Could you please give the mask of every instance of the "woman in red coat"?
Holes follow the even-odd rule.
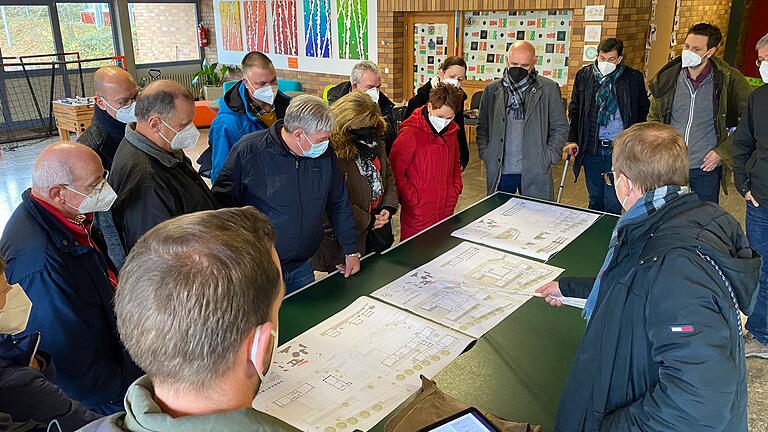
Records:
[[[431,90],[428,104],[415,112],[400,125],[400,130],[389,157],[394,174],[401,205],[401,242],[453,214],[459,195],[462,191],[461,168],[459,160],[458,127],[453,120],[455,114],[461,111],[464,94],[458,87],[440,83]]]

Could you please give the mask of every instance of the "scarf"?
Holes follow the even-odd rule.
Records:
[[[378,143],[375,141],[369,141],[358,140],[356,143],[358,154],[355,160],[356,164],[361,175],[367,179],[371,192],[371,203],[377,200],[383,195],[383,189],[381,175],[373,163],[378,154]]]
[[[528,76],[517,83],[514,83],[505,71],[502,79],[502,83],[509,94],[507,109],[507,117],[513,119],[520,120],[525,118],[525,98],[532,85],[535,83],[537,72],[534,68],[528,75]]]
[[[605,271],[613,259],[615,250],[617,243],[618,233],[621,228],[631,223],[639,222],[647,218],[673,199],[684,194],[690,193],[690,189],[686,187],[668,185],[646,192],[619,220],[613,232],[610,240],[608,252],[596,278],[592,289],[586,302],[582,315],[585,320],[589,321],[596,305],[597,300],[601,286],[601,281]]]
[[[592,64],[592,70],[595,77],[601,86],[596,96],[596,101],[598,109],[598,126],[606,126],[613,118],[618,109],[618,104],[614,87],[615,80],[619,78],[625,69],[625,65],[622,60],[613,72],[604,76],[598,68],[596,62]]]

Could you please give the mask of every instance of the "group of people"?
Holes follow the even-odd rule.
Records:
[[[278,312],[284,296],[312,283],[316,271],[338,270],[347,277],[359,272],[361,255],[385,250],[393,244],[392,218],[399,210],[402,241],[452,215],[463,187],[462,173],[470,158],[463,122],[467,65],[461,57],[449,57],[408,103],[403,121],[394,113],[394,104],[382,93],[379,66],[366,60],[353,67],[349,80],[328,91],[328,102],[309,94],[290,98],[278,90],[276,70],[266,55],[254,51],[243,58],[243,78],[224,95],[197,172],[184,152],[198,144],[193,95],[178,83],[160,80],[140,90],[126,70],[104,66],[94,76],[96,106],[92,125],[76,142],[50,144],[35,161],[31,184],[0,238],[0,384],[19,390],[1,395],[0,421],[33,431],[55,419],[63,429],[95,431],[193,430],[213,425],[220,430],[294,430],[290,426],[251,408],[251,401],[267,374],[279,331]],[[596,279],[565,278],[538,289],[547,302],[560,307],[562,295],[586,298],[587,329],[559,408],[556,430],[747,430],[745,354],[768,358],[768,269],[756,253],[768,252],[768,177],[761,173],[767,133],[757,119],[768,103],[768,85],[753,92],[739,72],[715,56],[722,34],[710,23],[691,26],[682,55],[666,65],[651,82],[649,99],[642,74],[623,63],[623,43],[613,37],[600,43],[598,59],[577,73],[567,117],[559,85],[537,73],[533,45],[519,41],[509,47],[504,76],[484,88],[478,116],[477,146],[486,170],[487,193],[501,191],[550,200],[554,194],[551,170],[565,152],[576,156],[575,174],[584,166],[590,208],[622,215],[610,242],[608,255]],[[735,220],[715,204],[729,168],[747,202],[747,238]],[[757,45],[761,74],[768,83],[768,34]],[[743,337],[740,311],[750,315]]]

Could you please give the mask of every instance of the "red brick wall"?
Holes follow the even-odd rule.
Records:
[[[689,26],[701,22],[708,22],[718,26],[723,34],[723,39],[720,45],[717,55],[722,56],[725,45],[729,23],[731,0],[682,0],[680,14],[680,22],[677,34],[677,41],[676,52],[677,56],[682,50]]]

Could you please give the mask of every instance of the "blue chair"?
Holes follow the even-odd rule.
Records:
[[[278,79],[278,90],[279,90],[285,93],[290,91],[291,92],[302,92],[303,88],[302,84],[298,81],[294,80],[286,80]]]

